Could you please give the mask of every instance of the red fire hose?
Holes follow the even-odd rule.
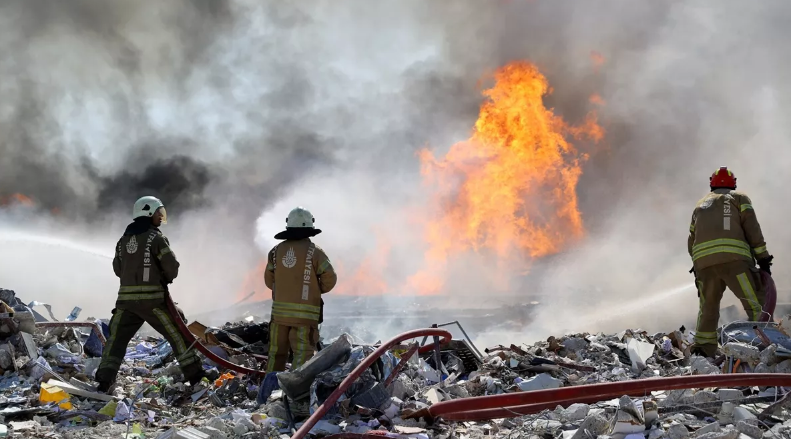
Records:
[[[442,337],[441,344],[447,344],[452,338],[451,334],[447,331],[434,328],[435,329],[421,329],[409,331],[399,335],[384,343],[368,356],[341,382],[339,386],[323,403],[304,423],[292,437],[291,439],[303,439],[313,427],[329,410],[354,381],[389,349],[394,346],[406,340],[424,336],[437,336]],[[420,348],[417,352],[422,353],[428,352],[434,349],[433,345],[429,344]]]
[[[506,394],[460,399],[438,403],[409,415],[404,418],[418,418],[423,417],[431,419],[441,416],[444,420],[467,421],[514,417],[535,413],[561,405],[567,405],[573,403],[590,403],[626,395],[644,395],[652,391],[710,387],[757,386],[791,386],[791,374],[726,374],[724,375],[702,375],[644,379],[631,381],[577,386],[546,390],[519,392]]]
[[[181,317],[175,305],[168,294],[166,297],[167,306],[171,316],[188,342],[195,346],[199,351],[212,361],[225,368],[239,373],[262,376],[266,375],[267,372],[248,368],[235,364],[223,359],[204,346],[191,332]]]
[[[367,433],[357,433],[344,432],[324,437],[323,439],[382,439],[388,437],[383,434]],[[382,430],[372,430],[375,431],[381,431],[384,433],[390,433]]]

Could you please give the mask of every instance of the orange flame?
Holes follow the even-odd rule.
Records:
[[[595,71],[598,71],[599,68],[603,66],[606,61],[605,57],[600,53],[596,51],[591,51],[590,56]]]
[[[542,97],[550,91],[546,78],[531,63],[515,62],[495,71],[495,86],[482,92],[488,99],[482,106],[471,139],[454,145],[440,160],[426,149],[419,152],[425,181],[436,188],[442,212],[427,225],[426,237],[429,247],[425,259],[432,269],[415,275],[409,280],[424,292],[439,291],[437,272],[453,252],[491,250],[502,260],[517,255],[535,258],[555,253],[584,234],[582,218],[577,206],[576,186],[582,171],[580,163],[588,157],[580,153],[567,141],[567,137],[579,138],[586,137],[597,142],[604,136],[604,130],[597,124],[595,113],[590,113],[582,126],[570,126],[543,105]]]
[[[392,246],[384,231],[378,230],[372,230],[376,240],[373,253],[364,257],[350,277],[346,275],[345,265],[341,262],[332,262],[339,279],[338,286],[333,290],[333,294],[362,296],[387,294],[389,287],[383,275],[387,272],[387,266]]]
[[[590,96],[589,101],[591,104],[603,106],[606,102],[605,101],[601,96],[597,94],[594,94]]]
[[[267,260],[265,258],[257,264],[255,268],[250,271],[246,276],[241,286],[236,295],[236,299],[242,300],[255,291],[255,300],[266,300],[271,298],[271,292],[265,284],[264,276],[267,265]]]
[[[595,112],[590,112],[579,126],[571,126],[544,106],[542,98],[551,91],[545,78],[532,63],[514,62],[494,72],[495,86],[482,92],[488,99],[484,102],[470,139],[452,146],[443,157],[438,158],[426,148],[418,152],[425,184],[432,189],[439,212],[435,215],[423,210],[411,217],[431,218],[430,222],[421,223],[428,248],[424,256],[424,267],[406,280],[406,291],[421,294],[441,294],[445,285],[447,264],[454,254],[472,251],[493,253],[504,267],[512,257],[537,258],[559,252],[584,235],[582,216],[578,209],[576,187],[587,155],[578,151],[568,140],[585,138],[598,143],[605,135],[604,129],[598,125]],[[333,294],[370,295],[399,292],[400,288],[391,289],[385,278],[393,245],[384,233],[378,232],[375,250],[348,273],[343,260],[332,260],[340,281]],[[255,290],[259,299],[269,291],[263,284],[264,261],[248,278],[242,297]],[[605,104],[599,95],[592,95],[589,102],[599,105]],[[247,287],[254,277],[262,287]],[[518,259],[521,266],[525,259]]]
[[[7,205],[15,204],[19,204],[25,206],[34,206],[35,202],[29,197],[23,194],[19,193],[15,193],[11,195],[4,197],[0,197],[0,206]]]

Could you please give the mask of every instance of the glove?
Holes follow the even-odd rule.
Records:
[[[770,268],[772,264],[773,256],[770,255],[770,256],[760,259],[757,262],[760,269],[761,270],[766,272],[766,273],[771,275],[771,268]]]
[[[693,274],[696,280],[696,285],[695,285],[697,293],[697,296],[700,297],[700,291],[697,284],[697,280],[696,271],[693,264],[693,266],[689,271],[689,273]]]

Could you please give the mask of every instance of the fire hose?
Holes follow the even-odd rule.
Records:
[[[430,420],[440,417],[449,421],[467,421],[514,417],[541,412],[546,409],[552,409],[558,405],[566,406],[572,403],[594,403],[604,399],[615,398],[625,395],[642,396],[652,391],[710,387],[761,386],[791,386],[791,374],[749,374],[701,375],[644,379],[631,381],[575,386],[554,389],[530,391],[460,399],[441,402],[413,413],[404,418],[426,418]]]
[[[387,351],[394,346],[406,340],[424,336],[437,336],[442,337],[441,344],[445,344],[451,341],[451,335],[448,331],[437,329],[418,329],[403,333],[389,340],[381,345],[371,354],[366,357],[340,384],[333,392],[304,423],[292,437],[291,439],[303,439],[313,427],[330,409],[335,403],[364,371],[366,370]],[[431,344],[420,347],[418,353],[424,353],[429,352],[434,349],[434,345]]]
[[[764,386],[791,386],[791,374],[750,374],[709,375],[655,378],[623,382],[606,383],[469,398],[441,402],[410,414],[404,418],[426,418],[430,420],[439,417],[451,421],[467,421],[514,417],[540,412],[544,410],[573,403],[592,403],[625,395],[641,396],[653,391],[709,387]],[[422,336],[442,336],[440,343],[445,344],[452,340],[449,332],[437,329],[418,329],[401,334],[383,344],[367,357],[344,379],[339,386],[305,422],[291,439],[303,439],[313,427],[329,410],[362,373],[366,370],[388,350],[403,341]],[[205,347],[187,327],[171,298],[167,296],[168,310],[184,336],[201,352],[220,366],[240,373],[263,376],[265,372],[240,366],[223,359]],[[434,349],[434,345],[424,345],[417,351],[424,354]]]
[[[166,295],[166,301],[170,315],[175,322],[186,339],[186,341],[192,345],[209,359],[219,365],[227,369],[240,373],[257,376],[262,376],[267,375],[265,371],[252,369],[232,363],[220,357],[203,345],[197,337],[191,332],[182,318],[176,306],[169,295]]]

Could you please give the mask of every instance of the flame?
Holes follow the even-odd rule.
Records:
[[[264,257],[246,276],[241,286],[236,295],[236,299],[240,300],[245,298],[249,295],[254,292],[256,300],[264,300],[271,299],[271,292],[265,284],[264,276],[267,265],[267,261]]]
[[[606,104],[605,100],[599,95],[598,94],[594,94],[590,96],[589,101],[591,104],[598,105],[602,106]]]
[[[384,294],[389,292],[389,286],[385,277],[392,248],[392,243],[384,230],[374,228],[371,232],[375,239],[373,252],[365,255],[351,274],[347,274],[346,265],[341,260],[331,262],[338,276],[339,281],[332,294],[363,296]]]
[[[591,51],[590,56],[592,62],[594,67],[594,70],[597,71],[603,66],[606,61],[605,57],[600,53],[596,51]]]
[[[379,267],[375,255],[372,257],[367,257],[359,264],[354,272],[350,277],[346,275],[345,266],[340,262],[336,268],[336,272],[338,276],[339,280],[338,286],[333,290],[333,294],[346,295],[363,296],[372,295],[380,295],[388,292],[388,285],[382,277],[382,273],[386,272]],[[378,249],[375,253],[379,253]]]
[[[24,195],[19,193],[14,193],[11,197],[13,200],[20,204],[27,206],[33,206],[34,204],[33,200],[27,196]]]
[[[430,269],[420,271],[411,276],[407,280],[407,291],[414,291],[420,295],[432,295],[441,293],[444,286],[443,263],[429,262]]]
[[[429,223],[425,235],[429,248],[425,257],[428,268],[409,279],[423,294],[441,290],[439,278],[443,266],[452,253],[487,250],[493,252],[501,261],[513,256],[536,258],[555,253],[584,234],[582,217],[578,209],[576,186],[582,171],[580,163],[588,158],[567,141],[568,136],[578,139],[585,137],[597,142],[604,136],[604,131],[597,123],[595,113],[589,113],[582,126],[570,126],[543,105],[542,97],[551,91],[545,78],[534,65],[524,62],[514,62],[494,72],[495,86],[482,92],[488,99],[482,105],[470,140],[453,145],[444,157],[436,158],[433,153],[425,149],[418,153],[425,182],[435,188],[440,214]]]
[[[29,197],[23,194],[19,193],[15,193],[11,195],[4,197],[0,197],[0,206],[15,204],[26,206],[34,206],[35,202]]]
[[[604,129],[598,124],[595,112],[590,112],[580,125],[572,126],[543,105],[543,96],[551,92],[548,82],[535,66],[526,62],[515,62],[498,69],[494,74],[495,85],[483,91],[486,100],[482,105],[470,139],[453,145],[444,156],[438,157],[426,148],[418,152],[424,183],[430,190],[432,205],[408,216],[422,228],[427,246],[421,270],[408,277],[403,285],[389,284],[386,278],[393,243],[383,231],[373,231],[376,241],[373,251],[365,255],[357,265],[352,265],[341,255],[332,261],[339,281],[332,294],[365,295],[406,292],[421,294],[437,294],[444,291],[448,264],[455,254],[475,252],[494,255],[500,266],[514,271],[513,257],[517,257],[519,269],[532,259],[557,253],[584,236],[583,218],[578,208],[576,187],[582,172],[581,164],[589,157],[569,143],[570,139],[598,142],[604,137]],[[268,297],[268,288],[262,285],[265,261],[248,276],[240,298],[255,290],[259,298]],[[588,99],[593,105],[604,105],[604,100],[597,94]],[[592,51],[593,64],[602,65],[604,58]],[[252,288],[252,279],[261,285]]]

